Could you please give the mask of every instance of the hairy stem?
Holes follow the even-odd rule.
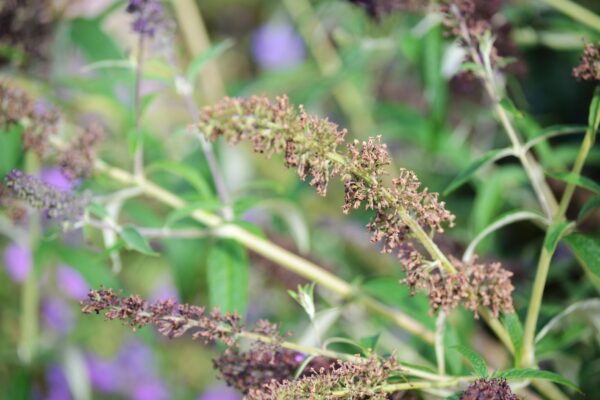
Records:
[[[357,298],[366,308],[388,319],[400,327],[430,344],[434,344],[434,334],[419,322],[397,310],[390,307],[370,297],[358,293],[350,283],[325,270],[321,267],[246,230],[237,225],[227,224],[219,216],[197,208],[190,216],[196,220],[211,228],[218,228],[216,231],[218,235],[236,240],[251,250],[280,265],[285,268],[334,292],[346,299]],[[184,208],[187,204],[183,199],[144,179],[136,178],[124,170],[109,166],[105,163],[99,160],[94,164],[97,171],[108,175],[117,181],[136,186],[143,190],[146,195],[174,208]]]

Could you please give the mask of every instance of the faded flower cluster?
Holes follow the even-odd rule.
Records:
[[[49,143],[49,137],[57,132],[60,116],[56,111],[49,108],[41,101],[35,102],[22,90],[8,86],[5,82],[0,81],[0,128],[7,131],[18,125],[23,127],[22,139],[24,147],[28,150],[32,150],[42,157],[48,149]]]
[[[492,400],[519,400],[519,398],[512,392],[510,387],[505,379],[479,379],[469,386],[465,392],[461,395],[460,400],[477,400],[481,399]]]
[[[105,136],[102,126],[96,123],[91,123],[84,127],[78,136],[63,150],[59,156],[59,164],[64,175],[71,180],[78,178],[86,178],[91,174],[93,167],[93,163],[95,159],[97,146],[102,142]]]
[[[482,52],[478,44],[488,31],[493,37],[493,45],[491,49],[490,59],[493,65],[500,67],[510,65],[511,71],[519,73],[525,70],[525,64],[521,61],[511,64],[501,60],[505,57],[510,57],[518,55],[519,51],[512,38],[512,28],[505,18],[498,18],[499,13],[506,0],[442,0],[439,5],[441,11],[444,16],[444,23],[450,35],[461,39],[464,45],[472,48],[478,53]]]
[[[390,377],[402,374],[402,369],[392,357],[382,361],[374,357],[361,364],[338,361],[328,368],[321,368],[317,371],[313,370],[312,373],[296,380],[273,381],[262,390],[249,394],[248,398],[254,400],[314,399],[325,399],[342,398],[362,400],[386,400],[389,394],[381,392],[380,387],[387,382]]]
[[[573,74],[576,78],[587,81],[600,81],[600,43],[595,44],[589,43],[585,43],[584,50],[579,65],[573,69]]]
[[[401,11],[420,11],[427,8],[429,1],[427,0],[348,0],[351,2],[365,9],[366,12],[373,18],[378,19],[389,14]]]
[[[86,200],[85,198],[79,197],[70,192],[62,190],[45,182],[41,179],[18,170],[13,170],[6,175],[4,184],[9,194],[23,201],[30,206],[44,211],[49,218],[75,222],[83,216]]]
[[[343,143],[347,132],[331,122],[307,114],[302,107],[294,108],[285,97],[279,97],[273,102],[261,97],[227,98],[214,106],[205,108],[201,114],[199,128],[211,141],[223,136],[232,145],[244,140],[252,143],[255,151],[269,156],[279,153],[283,154],[286,167],[295,168],[301,179],[309,179],[320,195],[325,195],[330,178],[336,175],[340,177],[345,189],[344,213],[363,206],[376,212],[367,227],[372,234],[372,242],[381,243],[383,252],[397,254],[407,273],[406,283],[414,289],[426,289],[430,295],[433,310],[453,308],[460,304],[474,311],[480,305],[489,306],[494,313],[512,310],[510,273],[495,264],[488,266],[473,263],[465,265],[457,261],[453,262],[455,273],[446,273],[433,263],[429,263],[419,250],[415,241],[415,228],[428,235],[443,232],[444,224],[453,225],[454,217],[438,198],[438,194],[421,187],[421,183],[412,171],[401,169],[398,177],[392,180],[391,187],[385,184],[384,179],[391,160],[385,144],[377,137],[364,142],[355,141],[346,145],[345,151],[338,150]]]
[[[203,307],[178,303],[173,299],[161,300],[151,303],[135,295],[123,297],[120,292],[115,292],[111,289],[102,288],[98,290],[90,290],[87,299],[81,302],[83,313],[103,313],[107,320],[120,320],[128,323],[133,330],[149,325],[155,325],[160,333],[170,338],[182,336],[189,331],[193,332],[192,337],[196,339],[200,338],[207,342],[221,341],[230,347],[235,346],[237,335],[241,330],[240,318],[233,314],[221,314],[217,309],[208,314]]]

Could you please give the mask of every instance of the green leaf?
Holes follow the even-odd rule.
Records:
[[[590,107],[588,125],[592,130],[593,134],[592,135],[592,143],[595,142],[595,138],[597,133],[598,128],[600,125],[600,87],[596,87],[596,89]]]
[[[600,279],[600,236],[594,236],[577,233],[570,235],[565,238],[566,243],[577,258],[584,266],[587,271]]]
[[[213,46],[208,50],[202,53],[195,58],[190,64],[187,69],[186,74],[186,78],[190,85],[194,86],[196,77],[203,68],[205,64],[214,59],[218,57],[228,49],[234,45],[233,41],[228,39],[218,44]]]
[[[59,247],[56,251],[61,261],[75,269],[80,273],[91,288],[98,289],[101,285],[115,289],[118,289],[122,286],[111,272],[108,266],[103,260],[104,254],[96,254],[84,249],[69,247]]]
[[[314,292],[315,283],[313,282],[310,284],[302,285],[298,285],[297,292],[292,291],[288,289],[288,294],[297,302],[301,305],[304,310],[309,317],[312,322],[315,317]]]
[[[464,253],[463,259],[468,260],[472,258],[478,244],[489,235],[506,226],[513,223],[526,220],[539,221],[543,224],[546,224],[546,219],[539,214],[527,211],[511,211],[505,214],[504,214],[480,232],[470,243]]]
[[[554,252],[557,246],[560,241],[564,236],[567,230],[572,227],[572,224],[567,221],[564,221],[556,225],[551,226],[545,237],[544,244],[545,249],[550,253]]]
[[[585,219],[590,212],[599,206],[600,206],[600,194],[589,199],[581,208],[579,212],[578,217],[577,219],[580,220]]]
[[[242,316],[244,315],[247,303],[248,293],[248,262],[246,249],[234,241],[227,240],[217,242],[210,250],[207,261],[207,272],[210,302],[212,307],[218,307],[225,312],[235,312]]]
[[[597,194],[600,194],[600,185],[592,180],[588,178],[568,172],[556,172],[554,173],[548,173],[547,175],[553,178],[569,183],[576,185],[591,191]]]
[[[101,219],[108,218],[109,214],[105,207],[100,204],[96,203],[90,203],[87,208],[90,213],[95,216]]]
[[[160,161],[150,165],[148,168],[148,173],[156,171],[161,171],[168,172],[181,178],[188,182],[196,191],[200,195],[201,199],[211,199],[214,197],[211,188],[204,178],[192,167],[179,163],[168,161]]]
[[[575,384],[560,375],[549,371],[524,368],[520,368],[518,369],[511,369],[497,372],[492,376],[495,378],[503,378],[508,380],[527,379],[540,379],[547,380],[564,385],[578,391],[580,390]]]
[[[368,350],[370,349],[371,353],[375,351],[378,343],[381,336],[381,332],[377,334],[372,336],[366,337],[360,339],[360,345],[361,345],[363,349]]]
[[[589,299],[575,303],[569,306],[563,311],[550,320],[539,332],[536,336],[535,340],[536,344],[542,341],[551,332],[559,330],[568,330],[578,325],[578,322],[583,322],[584,324],[593,328],[596,334],[600,333],[600,321],[597,319],[600,314],[600,299],[596,298],[594,299]],[[580,341],[584,340],[585,336],[581,335],[581,331],[576,331],[580,333],[575,337]]]
[[[507,98],[503,98],[500,102],[500,105],[508,112],[512,115],[517,118],[523,118],[523,114],[519,111],[511,100]]]
[[[23,127],[19,125],[15,125],[12,129],[5,131],[0,130],[0,177],[2,177],[12,170],[12,169],[17,167],[20,160],[23,154],[21,150],[21,135]]]
[[[473,176],[480,168],[488,163],[492,162],[504,157],[512,154],[512,149],[495,149],[497,150],[492,150],[486,153],[474,161],[464,170],[457,175],[444,191],[444,196],[446,196],[461,186]]]
[[[518,364],[520,363],[520,357],[522,349],[523,343],[523,328],[520,320],[517,314],[514,311],[513,313],[507,314],[503,316],[502,321],[507,330],[515,350],[515,363]]]
[[[120,233],[121,238],[123,239],[127,247],[131,249],[139,252],[146,255],[153,256],[159,256],[151,247],[145,238],[141,235],[139,231],[134,228],[130,226],[126,226],[128,227],[124,227]]]
[[[474,372],[476,376],[484,378],[488,376],[487,366],[484,360],[474,351],[468,347],[461,345],[457,345],[452,347],[464,356],[471,364]]]

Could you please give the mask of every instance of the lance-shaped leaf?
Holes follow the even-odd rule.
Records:
[[[236,242],[231,240],[222,240],[215,244],[209,251],[207,262],[207,270],[210,302],[212,307],[218,307],[224,312],[235,312],[240,315],[244,315],[247,303],[248,295],[248,258],[245,248],[240,245]]]
[[[487,164],[508,156],[514,154],[512,149],[496,149],[486,153],[471,163],[467,168],[457,175],[444,191],[445,196],[456,190],[466,182],[482,167]]]

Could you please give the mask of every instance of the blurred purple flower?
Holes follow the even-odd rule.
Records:
[[[89,354],[86,358],[86,365],[90,381],[93,387],[98,391],[104,393],[113,393],[117,391],[121,384],[122,377],[118,365],[112,360],[107,360],[99,357],[93,354]]]
[[[154,356],[150,348],[149,348],[137,339],[129,339],[123,343],[121,349],[118,354],[116,360],[119,366],[124,372],[130,381],[134,381],[148,376],[154,373],[153,365],[155,364]]]
[[[179,295],[177,290],[168,277],[160,279],[158,284],[154,287],[149,299],[153,302],[161,300],[165,300],[172,299],[179,301]]]
[[[157,380],[153,379],[136,383],[131,394],[132,400],[167,400],[171,397],[167,388],[165,384]]]
[[[135,18],[132,24],[132,28],[134,32],[149,36],[153,36],[164,20],[162,4],[157,0],[129,0],[126,10],[128,13],[133,14]]]
[[[49,167],[41,170],[39,175],[41,180],[48,184],[53,186],[59,190],[63,192],[67,192],[73,189],[74,183],[67,178],[62,172],[60,168],[56,167]]]
[[[255,60],[261,67],[267,70],[275,70],[288,69],[297,65],[303,61],[305,57],[305,50],[303,41],[296,33],[291,25],[280,22],[273,22],[262,26],[256,31],[252,40],[252,53]]]
[[[62,369],[59,365],[54,364],[49,367],[46,372],[46,381],[48,389],[47,395],[44,400],[71,400],[71,395],[68,382],[64,373]]]
[[[4,255],[4,263],[7,273],[14,282],[21,283],[25,281],[29,275],[32,265],[32,256],[29,250],[14,243],[12,243],[5,248]]]
[[[198,398],[198,400],[241,400],[242,397],[235,389],[219,384],[210,387],[206,390]]]
[[[81,274],[76,270],[71,267],[64,265],[60,265],[57,270],[57,287],[68,296],[76,300],[81,300],[85,298],[88,292],[89,286]]]
[[[67,334],[73,327],[75,318],[72,309],[68,303],[59,297],[47,297],[42,301],[41,310],[44,320],[48,327],[61,334]]]

